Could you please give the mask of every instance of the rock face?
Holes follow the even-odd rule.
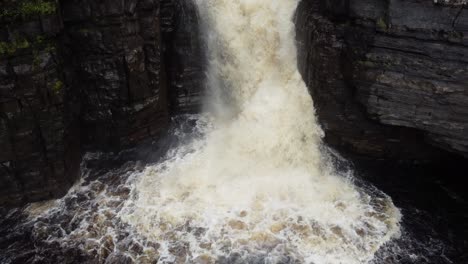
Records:
[[[202,44],[199,23],[198,12],[193,1],[183,0],[161,0],[161,22],[162,37],[164,40],[164,49],[165,65],[169,86],[169,103],[171,113],[187,113],[199,111],[202,103],[202,95],[204,90],[204,58],[202,50]]]
[[[77,145],[76,133],[70,129],[74,121],[65,117],[69,107],[65,104],[68,86],[64,82],[64,75],[60,62],[61,58],[57,38],[63,27],[60,17],[56,12],[36,15],[25,21],[2,15],[0,31],[0,40],[2,48],[0,52],[0,204],[9,203],[19,203],[31,200],[38,200],[63,194],[71,184],[77,172],[78,160],[74,158]],[[1,9],[14,11],[15,6],[7,1]]]
[[[76,179],[83,151],[119,151],[140,144],[150,145],[167,126],[169,117],[173,114],[199,111],[201,105],[204,61],[196,8],[190,0],[83,0],[37,1],[41,6],[29,10],[27,15],[14,15],[27,0],[4,0],[0,20],[0,204],[17,204],[61,196]],[[417,160],[432,160],[446,154],[441,149],[468,156],[468,11],[466,0],[302,0],[296,18],[300,69],[315,101],[317,112],[326,134],[326,141],[333,146],[369,157]]]
[[[162,69],[162,44],[159,14],[159,1],[141,1],[137,0],[117,1],[85,1],[63,0],[61,4],[62,16],[64,25],[63,38],[66,72],[72,89],[70,95],[75,98],[79,105],[79,116],[81,120],[82,143],[86,149],[119,150],[156,135],[164,128],[168,118],[168,113],[166,105],[167,89],[165,82],[165,74]]]
[[[63,195],[73,183],[78,175],[82,153],[86,151],[110,151],[117,152],[143,143],[149,146],[167,127],[170,113],[178,113],[198,109],[201,86],[201,56],[196,11],[191,1],[167,0],[62,0],[58,2],[42,0],[34,3],[31,14],[24,15],[23,4],[32,3],[28,0],[14,1],[7,0],[4,5],[6,11],[0,14],[0,205],[12,205],[51,198]]]
[[[314,98],[319,118],[327,135],[327,142],[337,147],[374,158],[423,159],[432,159],[442,154],[437,148],[468,156],[468,10],[464,1],[370,0],[327,0],[323,1],[303,0],[298,10],[296,19],[300,57],[300,68]]]
[[[63,195],[78,177],[82,154],[86,151],[118,151],[143,143],[149,144],[166,128],[170,114],[197,111],[201,103],[203,57],[201,51],[196,10],[192,2],[183,0],[65,0],[57,1],[4,0],[0,14],[0,205],[14,205],[56,197]],[[32,4],[32,8],[26,14],[22,4]]]

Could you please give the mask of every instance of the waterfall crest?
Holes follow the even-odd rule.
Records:
[[[207,114],[198,120],[197,127],[205,135],[172,151],[165,161],[144,169],[134,187],[134,198],[128,201],[121,217],[147,237],[161,242],[162,259],[170,262],[181,255],[170,249],[179,246],[186,248],[183,254],[187,263],[199,261],[206,263],[235,258],[247,263],[253,258],[260,258],[266,263],[367,263],[381,246],[399,234],[400,212],[386,195],[356,187],[350,175],[341,175],[321,150],[323,132],[316,121],[312,99],[298,71],[293,18],[299,0],[197,0],[207,47],[208,66],[207,81],[211,94],[207,101]]]

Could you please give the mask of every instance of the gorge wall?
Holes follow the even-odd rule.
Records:
[[[197,18],[194,6],[178,0],[151,0],[89,1],[85,0],[37,1],[21,0],[2,3],[3,10],[0,17],[0,204],[17,204],[62,196],[77,178],[82,154],[87,151],[119,152],[139,144],[151,145],[152,141],[167,128],[170,112],[193,111],[199,102],[195,99],[201,89],[200,78],[192,77],[201,71],[199,40],[197,41]]]
[[[117,152],[140,145],[150,146],[167,128],[171,115],[199,111],[203,90],[203,57],[199,33],[197,12],[193,2],[185,0],[85,0],[37,1],[45,5],[31,9],[28,0],[14,1],[8,0],[0,18],[0,204],[17,204],[62,196],[78,177],[82,154],[88,151]],[[326,133],[326,142],[334,147],[374,159],[391,159],[432,161],[451,153],[468,156],[468,11],[465,1],[395,0],[302,0],[296,15],[296,22],[300,69],[313,97],[320,122]]]
[[[54,10],[47,9],[36,12],[27,13],[28,18],[22,18],[21,13],[23,5],[12,1],[2,3],[0,38],[2,48],[0,56],[0,176],[0,203],[20,203],[27,200],[38,200],[62,194],[75,178],[72,171],[76,174],[77,160],[73,158],[70,152],[74,152],[79,143],[73,120],[72,113],[66,110],[65,101],[68,99],[65,92],[68,88],[64,81],[64,73],[60,64],[58,36],[63,29],[62,19]],[[8,9],[12,15],[7,14]],[[64,141],[70,141],[69,145]]]
[[[439,148],[466,156],[468,152],[468,12],[465,1],[399,0],[327,0],[321,1],[303,0],[297,14],[297,35],[300,52],[300,68],[313,96],[320,121],[326,133],[326,141],[333,146],[366,156],[377,158],[389,158],[421,160],[433,160],[445,155]]]

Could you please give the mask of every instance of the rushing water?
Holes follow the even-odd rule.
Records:
[[[87,261],[97,263],[155,263],[285,263],[346,264],[371,262],[378,251],[382,255],[383,246],[400,235],[400,213],[388,196],[367,185],[356,184],[350,171],[337,171],[331,157],[322,145],[322,132],[315,118],[312,99],[298,71],[294,32],[293,15],[299,0],[196,0],[207,46],[208,66],[207,78],[210,91],[206,106],[206,115],[188,117],[188,122],[194,124],[189,134],[179,128],[171,131],[183,144],[173,148],[158,163],[143,168],[132,162],[122,168],[110,171],[96,179],[90,171],[63,200],[30,206],[27,211],[30,217],[22,228],[31,231],[32,257],[26,253],[24,259],[37,261],[50,260],[52,255],[58,260]],[[52,254],[47,248],[58,248],[64,257]],[[20,249],[27,246],[18,244],[10,250]],[[1,261],[8,263],[13,259],[5,256]],[[46,249],[37,255],[37,247]]]
[[[226,258],[235,253],[242,259],[262,258],[268,263],[281,263],[286,256],[302,263],[367,263],[381,246],[399,234],[400,213],[387,196],[368,192],[353,185],[351,175],[339,175],[321,148],[322,132],[315,118],[312,99],[297,69],[293,17],[298,0],[273,1],[269,0],[198,0],[197,4],[203,21],[209,62],[208,79],[211,90],[208,107],[210,113],[204,122],[199,122],[199,130],[203,131],[203,137],[175,150],[165,162],[146,168],[137,181],[133,190],[134,199],[129,200],[120,215],[124,221],[137,229],[139,233],[153,240],[162,242],[163,257],[168,260],[176,259],[169,249],[176,244],[185,244],[191,261],[202,258],[208,261]]]

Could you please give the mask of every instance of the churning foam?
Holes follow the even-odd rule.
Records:
[[[212,92],[209,108],[214,116],[207,122],[199,121],[200,128],[206,130],[205,136],[172,152],[166,161],[145,169],[133,190],[134,198],[128,202],[120,216],[147,237],[161,243],[161,260],[169,262],[182,258],[185,263],[209,263],[222,260],[248,262],[256,258],[265,263],[367,263],[383,244],[399,234],[400,213],[385,194],[377,196],[353,186],[351,178],[338,175],[332,164],[320,150],[322,131],[316,121],[312,99],[298,71],[292,18],[299,0],[196,0],[205,33],[209,63],[208,82]]]

